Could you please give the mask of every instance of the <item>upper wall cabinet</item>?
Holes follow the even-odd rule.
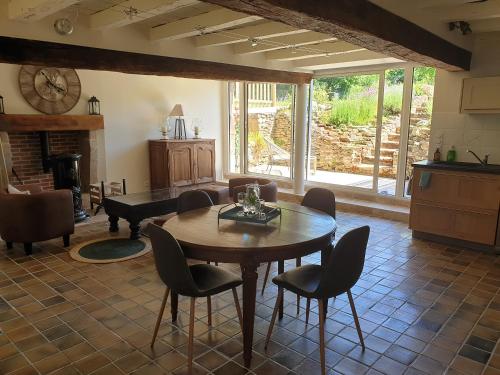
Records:
[[[464,79],[463,84],[462,95],[461,112],[466,113],[500,113],[500,77],[484,77],[482,78],[468,78]]]

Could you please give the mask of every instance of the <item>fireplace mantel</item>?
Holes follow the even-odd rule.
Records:
[[[39,131],[69,131],[98,130],[104,128],[104,121],[102,115],[42,115],[4,114],[0,114],[0,132],[20,132],[24,131],[28,132]]]

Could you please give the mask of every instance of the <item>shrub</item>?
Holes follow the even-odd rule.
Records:
[[[396,85],[392,86],[386,87],[384,94],[384,116],[391,115],[397,115],[401,113],[402,105],[402,85]]]
[[[350,125],[366,125],[371,124],[376,120],[377,108],[377,98],[371,95],[358,95],[344,99],[336,99],[332,100],[332,110],[323,118],[327,124],[339,127]]]

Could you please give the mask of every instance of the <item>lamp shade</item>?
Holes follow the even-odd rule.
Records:
[[[170,111],[170,116],[184,116],[183,111],[181,104],[176,104],[173,108],[171,112]]]

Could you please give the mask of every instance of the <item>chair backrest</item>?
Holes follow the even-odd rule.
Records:
[[[276,183],[270,180],[261,178],[235,178],[229,180],[229,184],[230,194],[234,202],[237,202],[237,196],[239,192],[246,192],[246,184],[258,183],[260,188],[260,198],[265,200],[267,202],[277,202],[277,196],[278,188]]]
[[[332,250],[326,266],[322,272],[320,284],[318,288],[318,293],[325,298],[331,298],[348,291],[353,287],[358,280],[363,270],[367,244],[370,231],[370,226],[364,226],[350,231],[343,236]]]
[[[321,188],[313,188],[308,190],[304,196],[301,205],[307,207],[319,210],[328,214],[334,218],[336,218],[336,209],[335,196],[333,192],[327,189]]]
[[[147,228],[149,233],[154,255],[156,268],[159,275],[163,282],[173,291],[182,295],[194,295],[199,291],[194,281],[185,257],[181,248],[176,239],[167,231],[161,227],[150,223]]]
[[[179,195],[178,200],[177,213],[180,214],[184,213],[184,212],[196,209],[213,206],[213,203],[210,197],[206,192],[199,190],[193,190],[189,191],[185,191]]]

